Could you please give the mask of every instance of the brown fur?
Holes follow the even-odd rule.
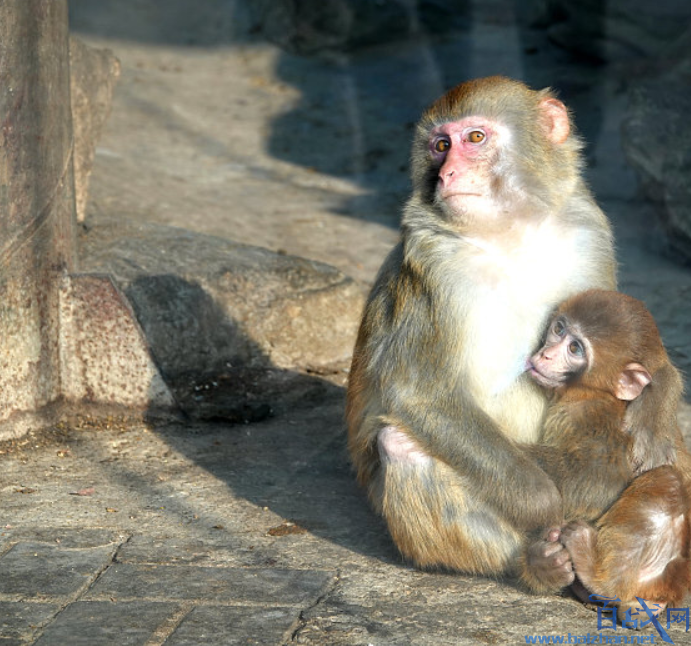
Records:
[[[680,378],[668,358],[652,316],[641,302],[618,292],[592,290],[573,297],[560,306],[555,317],[578,329],[578,334],[589,341],[591,354],[589,366],[565,385],[556,390],[545,421],[543,444],[529,447],[544,469],[554,477],[563,496],[565,521],[572,521],[561,537],[570,554],[576,574],[589,592],[621,599],[623,608],[636,607],[636,596],[662,605],[678,603],[689,588],[689,521],[688,476],[689,456],[674,416],[667,414],[679,406]],[[637,416],[627,416],[627,403],[616,398],[619,377],[631,362],[642,365],[653,378],[638,397]],[[655,562],[656,576],[645,575],[648,563]],[[655,420],[654,424],[636,425],[635,419]],[[637,478],[644,462],[646,472]]]
[[[656,605],[660,608],[677,606],[691,588],[691,569],[689,565],[689,510],[688,487],[679,470],[671,466],[660,466],[636,478],[623,494],[597,522],[594,527],[581,521],[572,522],[564,529],[563,539],[571,554],[577,575],[589,593],[622,600],[618,605],[623,609],[640,607],[636,597],[645,599],[648,606]],[[656,561],[662,569],[657,576],[641,581],[643,567],[667,549],[670,555]],[[663,516],[669,519],[662,532],[653,519]]]

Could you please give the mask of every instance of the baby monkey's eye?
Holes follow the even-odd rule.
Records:
[[[474,143],[481,143],[486,137],[485,133],[480,130],[474,130],[469,132],[467,138],[469,142]]]
[[[579,342],[574,340],[569,344],[568,349],[571,354],[577,357],[583,357],[585,353],[582,344]]]
[[[565,331],[565,327],[562,321],[556,321],[553,326],[553,331],[556,335],[561,337],[564,333]]]

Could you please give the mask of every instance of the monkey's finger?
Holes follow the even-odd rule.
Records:
[[[562,569],[567,572],[571,572],[573,569],[571,558],[569,552],[565,548],[560,545],[560,549],[556,552],[552,554],[551,562],[555,568]]]
[[[559,542],[545,541],[540,544],[540,553],[543,558],[548,558],[560,552],[565,551],[564,546]]]

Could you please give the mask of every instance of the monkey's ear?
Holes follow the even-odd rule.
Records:
[[[565,142],[570,132],[570,123],[567,108],[560,100],[550,97],[546,97],[541,100],[539,104],[539,108],[541,112],[541,122],[548,138],[555,144],[561,144]]]
[[[652,380],[652,378],[648,371],[640,364],[636,363],[628,363],[619,376],[618,382],[615,387],[615,395],[618,399],[626,401],[631,401],[637,398],[643,390]]]

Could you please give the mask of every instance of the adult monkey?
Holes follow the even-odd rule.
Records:
[[[562,522],[561,498],[554,483],[516,443],[537,441],[545,408],[545,394],[524,374],[526,360],[536,348],[552,310],[569,295],[593,287],[613,289],[616,281],[612,235],[607,219],[595,203],[582,178],[581,142],[574,133],[566,107],[547,90],[536,92],[519,82],[499,76],[462,83],[437,100],[425,113],[417,127],[411,156],[413,193],[404,210],[401,239],[383,265],[368,300],[353,357],[347,400],[349,448],[357,474],[375,509],[382,514],[401,553],[419,566],[440,566],[484,575],[519,571],[530,588],[541,591],[555,590],[573,581],[573,573],[562,563],[567,556],[554,534],[543,533]]]

